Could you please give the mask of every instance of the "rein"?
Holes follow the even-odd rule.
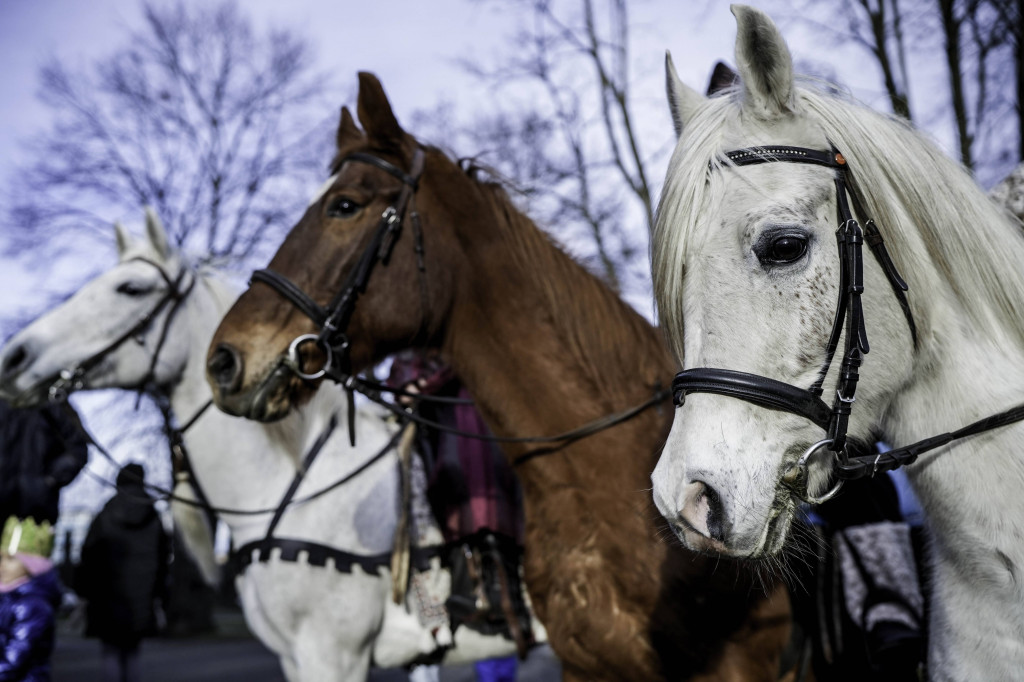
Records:
[[[372,401],[384,407],[401,418],[429,428],[459,436],[493,443],[552,444],[552,447],[540,448],[526,452],[513,460],[512,465],[517,466],[533,458],[559,451],[577,441],[629,421],[649,409],[668,399],[672,394],[669,389],[657,389],[651,398],[622,412],[604,416],[564,433],[550,436],[518,437],[505,437],[462,430],[424,417],[410,408],[404,408],[382,399],[379,394],[361,388],[360,392]],[[420,394],[410,394],[416,398]]]
[[[144,487],[157,493],[157,501],[174,501],[218,515],[251,516],[282,513],[284,508],[304,504],[316,499],[351,481],[385,456],[396,444],[401,434],[400,429],[379,451],[354,470],[321,489],[297,499],[293,499],[294,491],[275,507],[256,509],[243,509],[214,506],[204,502],[181,497],[170,490],[158,485],[138,480]],[[296,489],[307,472],[309,467],[330,438],[337,425],[337,415],[333,415],[326,428],[311,446],[304,457],[303,466],[298,469],[292,483]],[[121,465],[112,454],[91,436],[83,427],[82,432],[88,443],[97,449],[111,464],[120,467]],[[116,488],[116,484],[88,470],[94,478],[109,487]]]
[[[849,456],[847,449],[847,428],[855,399],[860,367],[869,347],[861,300],[864,289],[862,243],[867,243],[886,276],[906,319],[915,349],[918,343],[917,330],[905,293],[908,289],[886,250],[880,230],[871,218],[866,218],[863,230],[850,210],[850,203],[862,218],[867,215],[857,195],[847,184],[853,174],[842,154],[833,147],[830,151],[781,146],[746,148],[728,152],[724,155],[735,167],[775,162],[802,163],[823,166],[835,172],[838,222],[837,237],[840,266],[839,298],[832,329],[825,351],[825,361],[814,383],[806,389],[755,374],[716,368],[693,368],[678,373],[671,386],[676,407],[683,406],[687,393],[707,392],[742,399],[760,406],[789,412],[808,419],[826,431],[826,437],[811,446],[782,477],[782,482],[804,501],[813,504],[824,502],[838,493],[844,481],[874,475],[913,463],[919,455],[958,439],[1024,420],[1024,404],[980,420],[953,432],[938,435],[877,455]],[[839,479],[834,487],[820,497],[810,496],[807,489],[809,459],[824,447],[833,453],[832,467]],[[845,329],[845,340],[835,395],[831,407],[822,400],[823,384]]]
[[[354,553],[324,544],[302,539],[277,537],[273,533],[288,507],[308,503],[345,484],[361,474],[391,451],[402,433],[400,429],[375,455],[351,472],[329,485],[304,497],[295,499],[294,495],[309,469],[337,426],[337,418],[335,414],[304,457],[303,462],[278,505],[272,508],[246,510],[213,506],[197,484],[193,474],[190,482],[200,500],[184,498],[163,487],[135,478],[145,488],[158,493],[157,500],[174,501],[218,515],[252,516],[274,514],[263,538],[249,542],[234,550],[230,559],[239,573],[255,562],[268,562],[274,549],[279,549],[279,561],[300,563],[300,552],[306,552],[306,563],[323,568],[328,558],[333,559],[335,570],[350,574],[353,566],[359,565],[367,574],[390,564],[391,552],[369,555]],[[421,571],[429,568],[430,559],[440,554],[442,545],[411,548],[412,564]],[[82,432],[89,443],[114,465],[120,466],[116,459],[83,428]],[[204,405],[183,428],[175,431],[182,435],[210,407],[211,401]],[[117,489],[116,484],[86,468],[86,472],[102,484]],[[150,502],[154,500],[148,496],[138,501]]]

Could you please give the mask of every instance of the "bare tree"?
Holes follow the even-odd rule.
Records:
[[[143,204],[154,207],[175,243],[210,262],[239,265],[264,256],[302,208],[305,189],[324,171],[336,116],[335,102],[321,106],[321,97],[332,95],[322,75],[312,71],[312,54],[306,43],[287,30],[257,31],[234,4],[143,4],[143,28],[129,33],[125,44],[91,66],[53,60],[41,68],[40,97],[52,113],[52,122],[33,144],[33,161],[11,178],[0,247],[42,280],[54,280],[62,246],[75,256],[76,273],[55,285],[64,289],[88,274],[91,253],[114,246],[111,224],[117,218],[141,218]],[[156,482],[167,487],[171,480],[160,411],[148,400],[140,402],[132,395],[102,393],[75,397],[94,435],[114,452],[117,460],[143,459]],[[92,504],[117,471],[93,459],[93,477],[80,477],[67,501]],[[27,321],[36,311],[8,311],[4,332]],[[133,409],[141,410],[127,425],[122,415]]]
[[[826,3],[799,3],[800,19],[832,33],[838,40],[849,40],[869,51],[876,63],[893,112],[922,124],[933,119],[931,112],[943,111],[951,124],[959,160],[989,182],[1004,176],[1024,155],[1024,119],[1021,115],[1021,103],[1024,99],[1021,44],[1021,0],[858,0],[851,2],[836,0]],[[944,93],[924,81],[934,54],[944,55],[947,88]],[[911,107],[911,83],[918,83],[920,93]]]
[[[232,3],[186,6],[180,3],[167,5],[143,4],[144,28],[131,34],[128,43],[89,69],[54,60],[41,69],[41,98],[54,114],[54,125],[35,142],[35,162],[23,171],[9,208],[9,248],[22,254],[49,236],[83,230],[108,236],[111,218],[139,215],[142,205],[154,206],[175,241],[223,262],[249,258],[271,232],[284,227],[294,216],[299,194],[295,185],[319,170],[311,142],[321,142],[313,105],[322,89],[322,78],[311,72],[311,54],[306,44],[289,31],[273,30],[259,35]]]
[[[511,178],[522,190],[531,212],[580,252],[584,261],[618,291],[628,284],[623,279],[646,279],[646,233],[630,228],[630,224],[653,224],[653,193],[642,143],[631,108],[629,61],[630,30],[626,0],[580,0],[557,3],[552,0],[504,0],[510,16],[527,17],[498,67],[490,68],[475,62],[465,62],[466,69],[477,76],[493,95],[495,110],[480,116],[464,133],[476,149],[488,150],[483,159]]]

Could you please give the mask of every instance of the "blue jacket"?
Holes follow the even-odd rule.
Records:
[[[55,570],[51,570],[37,576],[10,592],[0,595],[0,682],[50,682],[50,659],[54,644],[55,624],[55,612],[62,596]]]

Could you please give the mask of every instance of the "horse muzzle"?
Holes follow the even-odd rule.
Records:
[[[244,356],[230,344],[219,343],[212,349],[207,362],[207,379],[212,390],[215,404],[225,413],[262,422],[270,422],[285,418],[292,406],[294,393],[302,387],[294,385],[304,383],[280,360],[270,366],[269,370],[251,382],[246,382]]]

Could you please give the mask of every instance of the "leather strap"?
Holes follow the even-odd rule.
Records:
[[[775,162],[807,163],[834,169],[838,228],[836,232],[840,272],[839,290],[832,330],[825,349],[825,359],[814,383],[807,390],[765,377],[731,370],[704,368],[686,370],[677,375],[673,383],[673,394],[677,405],[682,405],[688,392],[707,392],[739,398],[765,407],[787,411],[805,417],[827,431],[828,448],[835,453],[839,464],[849,463],[846,451],[847,430],[859,379],[859,368],[870,349],[864,320],[861,296],[864,291],[863,250],[865,234],[850,209],[850,198],[860,208],[847,183],[851,176],[846,160],[837,149],[819,150],[779,145],[738,149],[725,153],[724,157],[736,167]],[[899,300],[916,344],[916,328],[904,294],[908,287],[889,257],[877,225],[870,221],[869,243]],[[840,337],[845,339],[835,396],[830,409],[821,399],[823,384],[838,349]]]
[[[672,383],[672,394],[677,407],[683,405],[687,394],[699,392],[712,393],[742,399],[760,406],[790,412],[806,418],[824,429],[828,428],[831,418],[831,410],[827,404],[811,392],[783,382],[753,374],[724,369],[706,368],[694,368],[678,373]]]
[[[49,402],[63,402],[69,394],[82,387],[82,379],[88,371],[97,365],[108,355],[130,339],[137,336],[147,329],[163,309],[170,304],[171,308],[152,356],[147,374],[139,383],[138,389],[143,390],[152,376],[161,350],[165,342],[171,320],[195,286],[196,280],[194,275],[188,287],[183,290],[180,288],[188,268],[183,268],[173,280],[159,264],[145,257],[138,257],[131,259],[146,263],[154,267],[165,282],[167,289],[165,295],[135,324],[98,351],[71,368],[63,370],[51,384],[48,391]]]
[[[259,282],[268,285],[294,305],[308,317],[319,325],[327,318],[327,311],[306,294],[303,290],[286,277],[269,268],[265,268],[254,271],[251,275],[249,285]]]
[[[418,185],[419,175],[414,167],[409,175],[396,166],[375,155],[357,152],[348,155],[340,162],[339,166],[345,162],[351,160],[374,166],[388,173],[403,182],[403,184],[410,187],[415,191]]]
[[[272,537],[253,541],[245,544],[233,552],[232,559],[239,573],[255,562],[266,562],[270,560],[274,549],[280,550],[279,560],[284,562],[299,563],[301,551],[306,553],[306,563],[314,566],[325,567],[328,559],[333,560],[335,570],[344,573],[351,573],[354,566],[359,565],[364,573],[372,574],[389,565],[391,558],[391,552],[376,554],[359,554],[308,540],[290,538]],[[443,545],[424,546],[411,548],[411,565],[421,571],[430,570],[430,559],[441,555]]]
[[[249,283],[260,282],[273,288],[320,327],[317,343],[332,349],[333,364],[324,368],[326,376],[343,383],[351,374],[347,329],[359,298],[365,291],[377,263],[387,265],[393,248],[399,236],[407,209],[412,201],[425,164],[425,154],[423,148],[416,148],[408,174],[387,161],[367,153],[353,153],[340,160],[339,166],[347,161],[354,161],[371,165],[402,181],[402,188],[396,201],[383,212],[377,229],[372,233],[355,266],[350,272],[345,282],[326,307],[320,305],[287,277],[268,268],[255,271]],[[350,440],[354,441],[354,405],[350,391]],[[421,240],[417,239],[416,251],[419,258],[422,251]]]

